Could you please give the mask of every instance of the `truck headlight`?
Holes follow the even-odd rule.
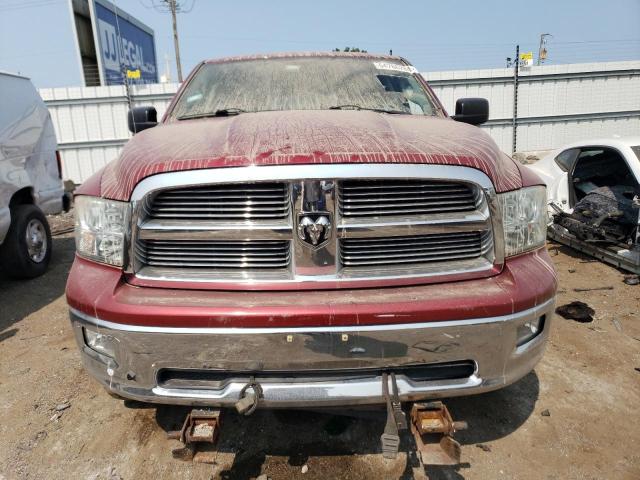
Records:
[[[498,195],[502,216],[504,235],[505,256],[512,256],[544,246],[547,227],[546,189],[542,186],[535,186],[504,193]]]
[[[75,231],[76,247],[78,254],[89,259],[116,266],[123,266],[124,260],[126,240],[129,236],[131,211],[129,203],[88,196],[78,196],[75,200]]]

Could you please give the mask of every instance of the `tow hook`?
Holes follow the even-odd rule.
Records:
[[[384,458],[393,459],[397,456],[400,442],[399,431],[407,429],[407,422],[405,414],[402,410],[401,403],[399,397],[395,374],[382,373],[382,390],[387,406],[387,419],[384,431],[381,436],[382,452]],[[389,392],[389,377],[391,378],[392,388],[391,395]]]
[[[239,400],[235,403],[235,407],[238,413],[247,416],[251,415],[256,409],[258,407],[259,401],[263,396],[263,390],[260,384],[256,381],[254,377],[251,377],[249,382],[242,389],[239,396]]]
[[[411,429],[414,436],[417,448],[420,452],[422,463],[426,465],[456,465],[460,464],[461,449],[460,444],[452,437],[456,431],[465,430],[469,427],[466,422],[453,420],[446,406],[439,401],[424,403],[414,403],[411,409]]]
[[[180,440],[185,446],[173,450],[172,454],[174,458],[187,461],[192,460],[199,463],[214,463],[216,451],[198,451],[202,444],[215,444],[218,438],[220,429],[221,411],[218,409],[193,409],[187,416],[183,425],[180,431],[168,432],[167,437]]]

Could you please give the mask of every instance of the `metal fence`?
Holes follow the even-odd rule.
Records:
[[[521,69],[518,89],[517,151],[526,152],[552,149],[580,139],[607,136],[640,134],[640,61],[538,66]],[[119,154],[122,147],[130,137],[127,127],[126,115],[128,106],[123,86],[40,89],[40,93],[50,110],[57,135],[62,158],[65,178],[80,183]],[[505,152],[511,153],[512,144],[513,96],[513,69],[490,69],[423,73],[449,112],[453,114],[456,98],[476,96],[489,98],[491,114],[489,122],[483,126]],[[137,85],[132,88],[134,104],[154,105],[162,116],[178,84]]]
[[[46,88],[39,91],[49,109],[56,132],[63,165],[63,178],[72,180],[76,183],[81,183],[109,162],[118,156],[123,146],[131,136],[127,126],[128,103],[124,86],[106,86],[104,87],[80,87]],[[154,105],[158,111],[159,118],[163,114],[177,89],[177,83],[131,86],[133,105]]]
[[[536,66],[520,69],[518,93],[516,151],[527,152],[553,149],[574,141],[617,134],[623,136],[640,134],[640,61]],[[512,149],[514,96],[513,69],[499,69],[457,71],[422,73],[450,113],[454,112],[456,99],[475,96],[488,98],[490,107],[490,120],[483,126],[502,150],[510,154]]]

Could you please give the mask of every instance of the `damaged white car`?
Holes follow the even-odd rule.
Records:
[[[634,137],[599,139],[574,143],[555,151],[529,167],[542,177],[547,185],[550,218],[549,235],[552,239],[618,267],[636,273],[640,273],[640,136]]]

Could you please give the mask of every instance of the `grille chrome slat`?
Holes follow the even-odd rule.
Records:
[[[271,196],[278,195],[279,191],[286,188],[286,184],[282,185],[275,185],[259,189],[253,189],[248,186],[247,187],[230,185],[225,188],[213,189],[200,188],[188,189],[174,189],[163,192],[166,196],[171,197],[178,196],[176,197],[185,196],[189,197],[196,196],[208,196],[212,194],[222,194],[228,196],[232,196],[243,197],[248,195],[253,196]]]
[[[280,188],[285,189],[287,184],[281,183],[274,184],[264,184],[264,186],[259,187],[251,186],[251,184],[244,184],[237,186],[233,184],[225,185],[216,188],[208,187],[199,187],[167,190],[162,193],[170,195],[176,194],[181,195],[191,195],[195,193],[202,193],[206,194],[213,193],[235,193],[246,194],[249,192],[256,192],[260,193],[267,192],[272,192]]]
[[[231,241],[183,241],[179,240],[171,241],[142,240],[137,243],[136,256],[146,265],[160,267],[187,268],[225,268],[232,269],[259,268],[286,268],[290,261],[290,243],[286,241],[263,241],[259,240],[230,242]]]
[[[349,197],[367,197],[371,195],[371,191],[375,189],[375,195],[382,197],[391,197],[410,194],[410,195],[425,194],[453,195],[458,194],[467,194],[469,190],[465,187],[437,188],[414,188],[408,187],[404,189],[392,190],[382,190],[383,187],[373,189],[354,189],[344,188],[340,190],[343,192],[347,192]]]
[[[279,206],[263,207],[256,207],[252,206],[248,207],[247,206],[243,207],[228,206],[222,207],[190,205],[185,204],[184,207],[188,207],[189,213],[196,212],[210,212],[214,215],[224,214],[226,212],[242,212],[246,213],[259,212],[271,212]],[[186,209],[177,206],[165,207],[160,207],[154,206],[154,211],[167,212],[182,212]],[[278,205],[280,206],[284,208],[284,205]]]
[[[267,203],[281,203],[284,201],[281,194],[263,195],[258,196],[249,194],[243,195],[240,194],[236,195],[217,194],[201,195],[183,195],[175,196],[166,194],[159,199],[156,199],[156,203],[189,203],[195,201],[195,203],[199,203],[202,201],[210,201],[214,196],[214,200],[226,200],[238,203],[244,203],[247,201],[263,201]]]
[[[370,198],[370,195],[360,198],[354,198],[342,199],[343,204],[356,203],[354,204],[366,203],[381,203],[381,201],[388,202],[414,202],[423,203],[421,202],[435,203],[440,200],[454,200],[467,202],[473,199],[473,195],[462,193],[463,194],[455,193],[448,195],[430,195],[426,201],[423,196],[407,196],[407,194],[403,193],[404,196],[376,195],[376,198]],[[356,197],[351,195],[348,197]]]
[[[468,254],[459,254],[445,255],[438,257],[433,257],[429,258],[425,257],[421,259],[411,259],[389,260],[364,261],[356,263],[352,262],[345,262],[344,265],[348,267],[353,267],[354,265],[361,266],[390,265],[412,264],[419,263],[424,263],[436,261],[441,262],[451,260],[460,260],[478,257],[480,252],[473,252]]]
[[[442,242],[438,244],[428,245],[430,244],[402,245],[396,245],[392,251],[395,252],[402,252],[410,256],[413,252],[417,253],[451,249],[460,249],[477,247],[477,241],[471,240],[466,242]],[[359,256],[382,254],[386,254],[390,252],[389,247],[381,246],[373,248],[351,247],[345,247],[343,250],[343,254],[345,258],[352,255]]]
[[[271,252],[248,252],[236,253],[222,252],[218,251],[210,254],[199,252],[183,252],[177,253],[157,252],[151,253],[146,253],[146,258],[179,259],[185,257],[189,257],[190,260],[200,259],[203,260],[221,258],[240,259],[252,257],[257,261],[261,260],[261,257],[268,257],[266,261],[278,254],[277,253]],[[280,253],[285,253],[288,251],[284,250]]]
[[[393,201],[387,202],[383,205],[378,205],[378,210],[385,210],[390,208],[407,207],[441,208],[442,203],[437,200],[427,200],[419,201],[411,200],[397,201]],[[458,198],[454,200],[447,201],[447,205],[455,207],[462,205],[466,207],[472,199],[472,196],[468,199],[462,199]],[[351,201],[355,205],[347,205],[348,202],[344,203],[344,206],[353,209],[358,209],[362,210],[367,209],[371,209],[371,205],[364,205]],[[361,203],[380,203],[379,201],[375,202],[368,200]]]
[[[478,196],[474,188],[463,183],[453,182],[439,182],[415,180],[345,180],[340,185],[338,195],[338,207],[340,215],[344,218],[365,216],[370,217],[408,215],[418,216],[457,211],[472,211],[476,209]]]
[[[240,220],[253,221],[283,219],[288,218],[290,210],[290,198],[288,184],[283,182],[265,182],[257,184],[230,184],[226,185],[171,189],[162,191],[153,198],[147,208],[149,219],[167,219],[200,221],[211,220]]]
[[[395,188],[404,190],[408,188],[423,188],[446,189],[451,189],[460,188],[460,184],[441,181],[400,180],[377,179],[373,180],[347,180],[343,181],[342,190],[354,190],[377,189],[382,189],[387,190]]]
[[[258,215],[253,215],[249,213],[239,214],[235,213],[231,214],[222,213],[218,214],[213,213],[207,214],[179,213],[163,213],[159,212],[154,214],[154,218],[178,219],[183,220],[193,219],[194,220],[223,220],[227,219],[234,220],[253,220]],[[281,214],[267,214],[263,213],[258,216],[262,219],[274,219],[283,218]]]
[[[458,212],[469,211],[465,206],[452,206],[448,207],[442,206],[432,207],[404,209],[373,209],[357,211],[350,211],[346,216],[343,212],[343,216],[358,217],[375,217],[387,215],[392,215],[397,216],[406,214],[423,215],[451,212]]]
[[[426,251],[411,253],[404,252],[398,253],[385,252],[379,255],[363,255],[359,253],[358,255],[350,255],[346,252],[342,254],[343,261],[345,265],[350,265],[352,261],[362,264],[375,260],[381,263],[396,263],[403,262],[408,263],[416,261],[428,260],[433,257],[442,258],[450,258],[449,255],[465,255],[475,256],[480,254],[481,250],[478,246],[478,248],[466,249],[464,253],[460,253],[460,249],[452,248],[446,249],[442,249],[435,251]]]
[[[386,265],[397,264],[422,263],[478,257],[492,247],[491,235],[487,232],[475,232],[471,233],[454,233],[446,235],[432,235],[397,237],[370,239],[341,239],[341,263],[347,267],[368,266],[378,264]]]
[[[187,245],[183,246],[154,246],[154,249],[159,252],[167,252],[167,254],[174,252],[181,255],[187,247],[191,251],[210,251],[211,247]],[[250,252],[279,251],[286,249],[288,247],[247,247],[235,248],[231,246],[216,246],[216,251],[235,251]]]
[[[347,248],[352,249],[358,249],[383,248],[388,246],[389,241],[393,241],[397,247],[405,247],[410,248],[424,246],[447,244],[456,244],[477,243],[478,237],[478,231],[474,232],[464,232],[449,234],[434,234],[422,236],[402,236],[383,238],[349,238]],[[486,238],[489,234],[481,234],[481,238]]]
[[[153,267],[169,267],[174,268],[178,267],[180,268],[191,267],[214,268],[233,268],[237,269],[254,268],[283,268],[287,266],[289,262],[273,263],[269,264],[263,263],[262,264],[253,262],[237,262],[233,264],[229,263],[203,262],[204,263],[184,262],[180,263],[179,265],[173,262],[150,261],[146,264]]]
[[[158,200],[154,203],[154,207],[170,207],[175,205],[186,206],[197,206],[208,205],[210,199],[206,197],[200,198],[166,198]],[[277,206],[288,202],[283,202],[282,198],[275,197],[272,199],[261,198],[263,199],[257,199],[250,197],[244,199],[224,197],[219,197],[215,200],[224,200],[227,205],[244,205],[248,204],[253,205],[273,205]]]

